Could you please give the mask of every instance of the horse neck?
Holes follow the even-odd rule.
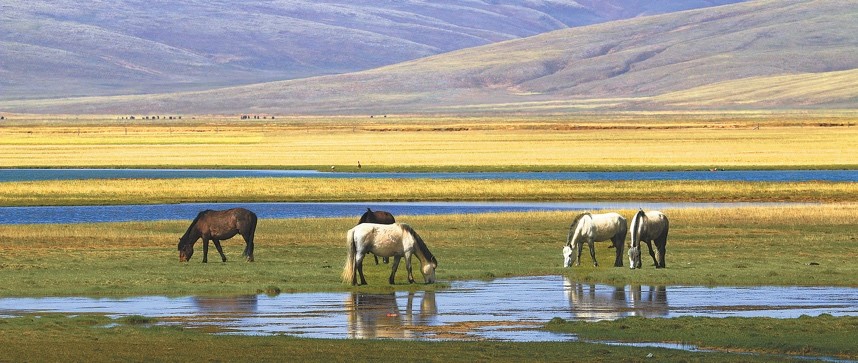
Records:
[[[419,236],[415,232],[411,231],[410,234],[412,239],[415,246],[414,251],[415,256],[417,256],[420,261],[422,266],[425,266],[431,263],[434,257],[428,249],[428,248]]]
[[[588,221],[592,224],[592,217],[589,213],[583,215],[576,219],[575,223],[570,227],[570,232],[567,238],[567,244],[576,241],[580,238],[584,231],[585,226]]]
[[[640,244],[641,236],[644,232],[644,226],[646,222],[646,215],[642,212],[637,212],[633,218],[631,227],[631,247],[638,247]]]
[[[193,243],[201,237],[201,233],[198,227],[198,219],[195,219],[180,240],[184,243]]]

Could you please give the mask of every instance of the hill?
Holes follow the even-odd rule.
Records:
[[[233,2],[193,0],[173,1],[148,1],[126,0],[84,3],[69,1],[32,0],[4,3],[0,10],[0,100],[60,97],[174,92],[359,71],[450,51],[524,37],[571,26],[586,25],[643,15],[737,2],[743,0],[712,0],[708,1],[664,0],[655,5],[633,0],[574,1],[570,0],[490,1],[475,0],[457,1],[318,1],[301,0],[276,2],[259,0]]]
[[[568,29],[441,54],[361,72],[177,94],[9,103],[0,103],[0,109],[26,111],[96,113],[142,113],[149,112],[200,113],[345,114],[511,112],[555,112],[586,109],[645,110],[649,109],[855,107],[858,97],[858,25],[858,2],[827,0],[763,0],[711,8],[632,19]]]

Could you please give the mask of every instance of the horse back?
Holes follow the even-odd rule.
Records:
[[[356,249],[366,252],[371,252],[376,255],[382,257],[389,257],[397,255],[403,255],[407,250],[412,251],[414,246],[406,246],[403,240],[403,228],[398,224],[390,224],[362,223],[352,228],[349,232],[353,237],[353,241]]]
[[[592,218],[594,238],[595,241],[602,241],[614,238],[617,234],[621,234],[625,235],[627,228],[626,219],[617,213],[606,213],[604,214],[595,214],[591,216]]]
[[[358,224],[365,223],[388,224],[395,224],[395,219],[392,214],[386,211],[373,211],[367,207],[367,212],[364,213],[358,223]]]

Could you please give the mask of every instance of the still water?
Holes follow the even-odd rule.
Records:
[[[10,316],[21,313],[100,313],[114,316],[139,315],[158,318],[168,324],[217,327],[230,334],[261,335],[285,335],[314,338],[383,338],[417,340],[466,340],[483,339],[507,341],[569,341],[578,339],[573,336],[543,331],[538,328],[555,317],[571,320],[597,321],[632,316],[672,318],[681,316],[794,318],[804,315],[858,316],[858,288],[838,287],[785,287],[615,286],[574,282],[563,276],[505,278],[488,281],[453,281],[449,289],[435,291],[393,292],[386,294],[367,294],[352,292],[286,293],[275,296],[255,295],[224,297],[207,297],[195,296],[175,298],[152,296],[121,298],[52,297],[46,298],[0,298],[0,315]]]
[[[261,177],[304,178],[377,178],[416,179],[420,178],[443,179],[516,180],[703,180],[791,182],[816,180],[858,182],[858,170],[773,170],[719,171],[715,172],[694,170],[686,171],[589,172],[447,172],[405,173],[385,172],[379,173],[357,172],[322,172],[310,170],[226,170],[204,169],[0,169],[0,182],[17,181],[99,179],[145,179]]]
[[[367,208],[387,211],[397,216],[402,215],[472,214],[483,213],[540,211],[581,211],[631,209],[641,208],[659,210],[683,208],[730,208],[746,206],[787,205],[805,205],[800,203],[664,203],[642,202],[566,202],[560,203],[540,202],[347,202],[340,203],[196,203],[140,205],[92,206],[47,206],[25,207],[0,207],[0,224],[97,223],[102,222],[151,221],[193,219],[200,211],[208,209],[220,210],[237,207],[242,207],[252,210],[261,218],[307,218],[352,217],[358,219]]]

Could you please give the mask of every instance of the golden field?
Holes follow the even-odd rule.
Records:
[[[571,116],[472,118],[385,116],[312,118],[306,117],[282,117],[243,121],[237,117],[185,117],[181,120],[128,120],[121,117],[8,116],[0,128],[0,168],[102,167],[257,168],[343,168],[354,171],[359,160],[365,171],[382,170],[387,171],[425,169],[483,170],[487,169],[564,170],[759,168],[854,168],[858,163],[854,157],[858,152],[858,115],[847,112],[788,113],[743,113],[729,114],[659,114],[655,113]]]

